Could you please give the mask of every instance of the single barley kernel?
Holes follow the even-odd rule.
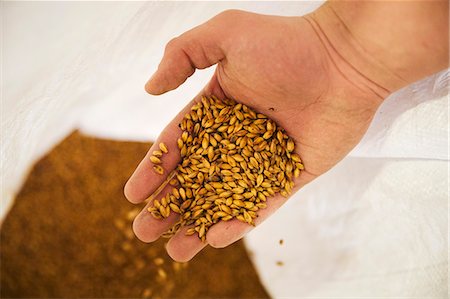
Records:
[[[151,289],[149,288],[148,288],[144,290],[142,296],[144,298],[151,298],[151,297],[153,293]]]
[[[164,144],[166,143],[161,142],[159,145],[160,150],[164,153],[166,154],[168,153],[168,149],[166,145]]]
[[[178,262],[172,262],[172,266],[174,271],[177,272],[179,272],[181,269],[181,264]]]
[[[167,278],[167,274],[162,268],[158,268],[157,272],[159,277],[164,280]]]
[[[159,257],[157,259],[156,257],[153,261],[156,266],[160,266],[160,265],[164,264],[164,259]]]
[[[180,208],[176,205],[177,204],[172,203],[170,205],[171,210],[175,212],[176,213],[180,214],[181,212]]]
[[[150,159],[152,163],[157,164],[161,164],[161,160],[157,157],[152,155],[151,157],[150,155]]]
[[[159,158],[162,157],[163,153],[159,150],[156,150],[152,152],[152,155]]]
[[[158,165],[154,165],[153,168],[158,174],[162,175],[164,173],[164,169],[160,166]]]
[[[155,209],[159,209],[161,205],[159,201],[158,200],[154,200],[153,202],[153,206]]]
[[[189,236],[195,234],[195,232],[196,232],[194,228],[190,228],[186,231],[186,235]]]

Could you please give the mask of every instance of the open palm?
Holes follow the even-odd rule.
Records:
[[[217,16],[206,23],[187,32],[169,43],[157,72],[146,85],[146,90],[152,94],[160,94],[178,87],[198,68],[204,68],[217,64],[216,72],[201,94],[213,94],[221,98],[227,97],[243,103],[275,120],[297,142],[296,150],[302,159],[306,169],[296,181],[296,190],[331,168],[345,156],[361,139],[379,105],[387,94],[385,90],[364,77],[336,53],[314,20],[314,16],[298,17],[284,17],[266,16],[237,11],[228,11]],[[178,124],[190,107],[192,102],[168,125],[130,179],[125,188],[126,197],[133,203],[142,202],[160,186],[165,177],[155,173],[148,158],[159,142],[167,143],[170,153],[164,157],[163,164],[167,174],[181,161],[176,142],[181,133]],[[238,240],[253,227],[236,220],[215,224],[207,233],[207,243],[215,247],[224,247]],[[178,215],[174,214],[163,220],[153,219],[146,208],[134,220],[134,229],[137,236],[145,242],[154,241],[176,221]],[[188,261],[206,245],[195,236],[185,236],[183,229],[168,241],[167,249],[172,258],[179,261]],[[278,195],[268,200],[268,207],[260,211],[255,223],[260,223],[284,203],[286,199]],[[171,187],[167,185],[159,197],[170,191]]]

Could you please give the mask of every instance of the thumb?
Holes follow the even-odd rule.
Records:
[[[145,85],[145,90],[149,93],[155,95],[159,95],[176,88],[186,81],[195,71],[195,69],[203,69],[211,66],[217,63],[225,57],[221,42],[227,29],[215,23],[213,18],[212,20],[193,29],[171,40],[166,46],[163,58],[159,65],[157,70]]]

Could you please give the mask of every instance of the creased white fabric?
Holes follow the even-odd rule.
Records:
[[[111,83],[117,84],[116,81],[108,82],[107,70],[100,64],[120,32],[142,5],[142,3],[60,2],[2,2],[2,88],[1,111],[1,147],[2,167],[1,171],[2,187],[0,216],[4,216],[32,164],[48,150],[74,129],[80,117],[90,104],[103,98]]]
[[[400,90],[389,97],[378,110],[372,123],[360,144],[350,153],[351,156],[370,157],[390,157],[435,159],[448,160],[448,136],[449,132],[448,113],[449,109],[448,88],[450,81],[450,73],[448,69],[422,80]]]
[[[254,252],[253,257],[263,281],[267,282],[272,295],[281,298],[448,298],[448,244],[449,154],[448,150],[449,122],[449,100],[448,95],[449,71],[446,70],[403,89],[389,97],[378,110],[373,122],[359,145],[333,169],[308,185],[297,193],[272,217],[246,237],[246,245]],[[277,266],[278,261],[284,262],[284,266]],[[285,240],[282,246],[277,242],[281,239]]]
[[[447,291],[448,198],[447,161],[380,158],[358,158],[348,157],[333,169],[300,191],[272,217],[246,237],[246,244],[253,252],[253,258],[261,276],[274,297],[284,298],[446,298]],[[278,261],[284,262],[284,266],[277,266]],[[283,245],[278,244],[280,239],[284,240]]]
[[[447,296],[448,238],[448,90],[449,70],[425,79],[398,92],[385,101],[361,143],[336,167],[297,193],[283,208],[246,238],[247,247],[253,252],[252,258],[264,284],[272,296],[279,298],[440,298]],[[199,71],[177,90],[159,97],[148,96],[143,90],[144,82],[157,66],[165,44],[171,38],[229,8],[238,8],[262,13],[286,15],[302,15],[318,7],[322,2],[36,2],[2,2],[2,103],[1,112],[2,196],[0,216],[4,216],[32,163],[76,127],[87,134],[115,139],[148,141],[155,138],[168,121],[206,84],[213,70]],[[282,247],[278,243],[279,239],[285,239]],[[277,261],[283,262],[284,266],[276,266]]]

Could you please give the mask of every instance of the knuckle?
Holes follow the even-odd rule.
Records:
[[[230,9],[222,12],[217,15],[218,18],[227,19],[225,20],[232,19],[238,17],[242,15],[243,11],[236,9]]]
[[[181,41],[179,37],[175,37],[170,40],[169,41],[166,45],[165,50],[166,52],[171,51],[177,49],[181,47]]]
[[[242,26],[243,26],[245,21],[245,17],[248,13],[247,12],[235,9],[229,9],[231,10],[226,10],[220,13],[210,20],[210,24],[214,25],[217,28],[222,29],[226,29],[223,31],[232,32],[241,31]]]

